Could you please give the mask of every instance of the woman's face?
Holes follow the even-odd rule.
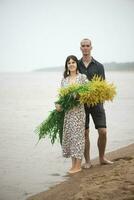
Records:
[[[67,62],[68,70],[71,72],[73,72],[77,70],[77,65],[76,61],[75,61],[72,59],[71,59]]]

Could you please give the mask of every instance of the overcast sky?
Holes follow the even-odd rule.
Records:
[[[93,47],[92,54],[94,58],[101,62],[121,62],[134,61],[134,0],[0,0],[0,71],[27,71],[47,67],[54,67],[64,65],[65,60],[68,55],[73,54],[80,58],[81,54],[79,47],[79,44],[82,38],[91,38]]]

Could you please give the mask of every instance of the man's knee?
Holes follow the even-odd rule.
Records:
[[[100,136],[106,136],[107,135],[107,131],[106,128],[98,128],[98,132]]]

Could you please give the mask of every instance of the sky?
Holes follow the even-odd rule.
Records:
[[[0,0],[0,71],[29,71],[41,68],[63,66],[65,62],[66,57],[71,54],[75,55],[81,59],[80,42],[83,38],[90,38],[93,46],[92,55],[95,59],[102,63],[109,62],[134,62],[134,0]]]

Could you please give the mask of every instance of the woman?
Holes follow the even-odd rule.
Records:
[[[63,156],[67,158],[71,156],[72,162],[72,166],[69,171],[70,174],[75,173],[81,171],[81,165],[82,159],[84,152],[85,140],[84,136],[85,128],[85,114],[84,105],[79,105],[65,113],[63,131],[63,135],[62,146]],[[66,60],[65,65],[64,77],[61,82],[61,87],[66,87],[72,84],[73,84],[77,83],[82,84],[88,81],[85,75],[84,74],[80,74],[78,70],[78,60],[76,56],[72,55],[68,56]],[[59,104],[56,104],[56,110],[60,112],[62,108]]]

